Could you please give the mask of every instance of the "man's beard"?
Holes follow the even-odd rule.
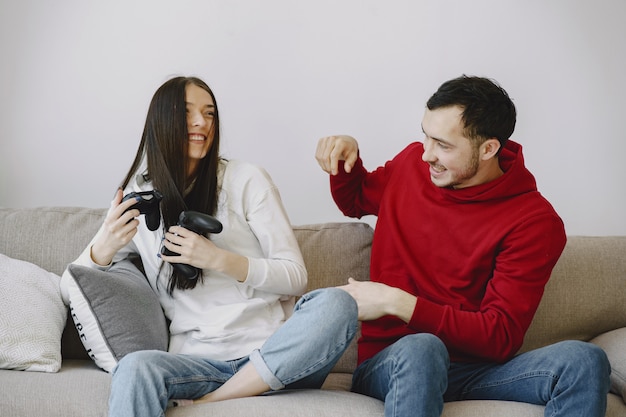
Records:
[[[455,189],[465,181],[470,179],[476,175],[478,171],[479,167],[479,149],[474,149],[472,153],[471,158],[463,170],[457,173],[456,177],[452,178],[450,183],[446,187]]]

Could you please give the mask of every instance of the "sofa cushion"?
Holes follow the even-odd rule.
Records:
[[[169,337],[166,321],[157,296],[149,285],[143,273],[129,260],[124,260],[114,264],[107,272],[78,265],[68,265],[68,271],[71,279],[68,288],[70,311],[81,340],[87,352],[97,365],[109,373],[125,355],[134,351],[153,349],[167,351]]]
[[[9,371],[5,370],[0,371],[0,379],[3,393],[0,397],[0,415],[8,417],[17,416],[76,417],[103,417],[107,415],[107,406],[110,389],[111,376],[95,366],[92,361],[86,360],[64,360],[61,370],[54,374]]]
[[[56,372],[61,368],[61,336],[66,322],[67,310],[61,298],[59,287],[60,277],[31,263],[0,254],[0,368],[29,371]]]
[[[601,335],[591,340],[591,342],[603,348],[607,355],[611,365],[611,391],[621,397],[626,404],[626,328],[622,328],[614,330]]]

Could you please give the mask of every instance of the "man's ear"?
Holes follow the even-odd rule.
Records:
[[[487,160],[496,157],[501,147],[500,142],[495,138],[490,138],[483,143],[480,148],[480,155],[482,160]]]

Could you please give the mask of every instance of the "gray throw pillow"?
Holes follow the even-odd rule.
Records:
[[[87,352],[97,365],[109,373],[126,354],[141,350],[167,350],[169,338],[167,324],[157,296],[148,283],[143,273],[129,260],[124,260],[115,264],[105,271],[72,264],[67,267],[71,278],[68,288],[70,311],[81,340]]]

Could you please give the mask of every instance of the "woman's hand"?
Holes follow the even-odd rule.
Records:
[[[247,257],[233,253],[218,247],[210,240],[206,237],[179,226],[171,226],[165,235],[164,246],[171,251],[180,255],[160,255],[163,260],[170,263],[184,263],[202,269],[209,269],[221,272],[230,276],[241,282],[245,281],[248,273],[248,261]]]
[[[102,226],[94,243],[91,248],[91,258],[97,264],[103,266],[109,265],[117,252],[131,241],[137,232],[137,228],[139,221],[134,218],[141,214],[138,209],[127,210],[137,203],[137,200],[129,200],[122,202],[123,193],[120,188],[116,193],[108,211]]]

